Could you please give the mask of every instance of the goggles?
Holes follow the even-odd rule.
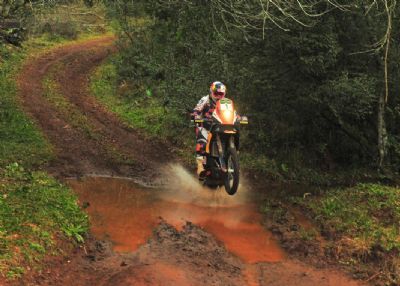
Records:
[[[215,92],[213,93],[214,97],[219,98],[221,98],[225,96],[225,92]]]

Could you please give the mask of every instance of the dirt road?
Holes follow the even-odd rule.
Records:
[[[162,151],[160,145],[145,140],[134,130],[127,127],[115,116],[100,105],[90,94],[88,85],[91,72],[108,56],[115,50],[113,43],[114,37],[106,37],[77,44],[70,44],[53,50],[27,62],[19,77],[20,97],[25,110],[37,123],[44,132],[55,149],[56,157],[50,164],[49,171],[59,177],[77,176],[91,174],[103,174],[128,176],[143,180],[151,181],[157,166],[166,159],[168,152]],[[52,99],[44,84],[49,78],[54,82],[54,88],[49,92],[60,94],[65,98],[65,102],[57,98]]]
[[[170,186],[169,191],[172,196],[166,197],[161,190],[151,189],[141,190],[123,180],[116,183],[112,180],[95,178],[69,182],[87,208],[92,224],[92,236],[84,246],[67,252],[63,257],[49,258],[45,267],[39,274],[29,273],[23,281],[14,282],[10,285],[152,285],[308,285],[364,285],[333,269],[317,269],[291,258],[280,249],[279,245],[261,225],[262,218],[257,211],[257,205],[239,196],[234,204],[212,204],[217,199],[213,194],[199,202],[181,186]],[[147,140],[136,131],[127,127],[113,114],[108,111],[91,96],[88,85],[91,72],[115,50],[112,36],[66,45],[27,61],[19,77],[20,100],[25,110],[39,126],[54,147],[56,155],[47,168],[50,172],[62,178],[92,174],[123,176],[151,185],[162,176],[161,166],[169,159],[166,147],[159,143]],[[45,83],[51,81],[52,92],[50,95]],[[183,186],[196,184],[183,180]],[[131,244],[141,234],[139,242]],[[179,221],[174,220],[178,213]]]

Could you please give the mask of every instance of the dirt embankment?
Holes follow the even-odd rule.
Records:
[[[19,77],[20,98],[25,111],[33,118],[55,148],[55,158],[49,163],[48,170],[61,178],[91,174],[128,176],[138,181],[152,184],[160,177],[159,166],[170,160],[166,147],[157,142],[146,140],[141,134],[126,126],[113,114],[108,111],[91,96],[88,87],[89,76],[94,69],[115,50],[112,36],[64,46],[28,60]],[[275,262],[246,263],[236,255],[227,250],[223,242],[199,226],[188,223],[179,231],[161,218],[148,241],[132,253],[115,253],[109,240],[88,239],[86,245],[67,252],[64,257],[49,258],[41,273],[28,273],[22,281],[6,282],[10,285],[151,285],[306,285],[363,285],[339,273],[330,269],[319,270],[288,258]],[[51,100],[45,94],[44,80],[50,77],[57,87],[55,91],[63,97],[69,107]],[[85,127],[70,121],[71,107],[83,120],[76,122],[85,122]]]

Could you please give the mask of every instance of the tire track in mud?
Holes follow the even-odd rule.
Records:
[[[144,140],[140,134],[122,124],[119,119],[96,102],[88,90],[89,76],[96,67],[115,50],[113,37],[106,37],[81,43],[63,46],[50,51],[36,58],[30,59],[24,67],[18,79],[20,99],[25,110],[36,122],[43,131],[55,149],[55,158],[50,162],[49,167],[50,172],[62,177],[90,174],[101,174],[129,176],[148,183],[157,180],[158,166],[168,158],[168,149],[156,143]],[[43,80],[50,78],[56,82],[62,96],[86,118],[92,128],[91,135],[79,128],[71,128],[70,119],[47,100],[44,96]]]
[[[21,72],[18,80],[20,100],[24,109],[34,120],[54,147],[56,157],[49,163],[48,170],[59,177],[81,176],[87,174],[103,174],[127,176],[143,182],[149,183],[160,177],[159,166],[169,160],[166,147],[157,142],[149,142],[134,130],[125,126],[115,115],[108,111],[91,96],[89,90],[89,74],[115,50],[113,37],[105,37],[84,42],[65,45],[28,60]],[[299,262],[288,259],[279,262],[246,264],[237,256],[229,252],[219,240],[199,226],[189,223],[179,231],[161,219],[149,240],[133,253],[115,253],[110,241],[99,241],[94,238],[89,239],[84,247],[78,248],[62,257],[50,258],[40,274],[29,274],[21,281],[9,285],[74,285],[78,286],[101,285],[117,286],[122,285],[215,285],[308,286],[317,285],[326,286],[363,285],[333,271],[320,271]],[[71,124],[71,119],[44,96],[43,80],[50,77],[57,85],[57,90],[74,109],[86,119],[93,135]],[[114,157],[109,151],[115,150],[124,161]]]

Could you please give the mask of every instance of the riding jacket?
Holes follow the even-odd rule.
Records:
[[[201,98],[193,110],[193,113],[192,113],[194,117],[201,117],[209,119],[213,118],[212,117],[212,113],[214,112],[216,105],[216,103],[211,99],[209,95],[208,95]]]

